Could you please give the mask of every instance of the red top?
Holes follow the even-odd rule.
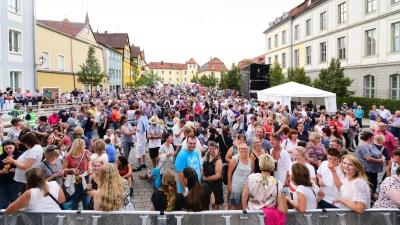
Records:
[[[124,176],[124,175],[128,174],[128,166],[126,169],[118,168],[118,173],[119,171],[120,176]]]
[[[88,169],[88,161],[90,161],[90,154],[88,150],[85,150],[83,157],[83,158],[81,161],[82,155],[76,158],[68,154],[65,157],[65,159],[68,163],[68,168],[76,168],[80,171],[79,174],[81,174],[85,173]]]

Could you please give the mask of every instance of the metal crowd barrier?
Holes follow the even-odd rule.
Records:
[[[169,212],[147,211],[131,211],[127,212],[121,211],[112,212],[108,214],[104,212],[96,211],[54,211],[50,212],[38,211],[20,211],[12,215],[4,215],[4,210],[0,210],[0,225],[73,225],[77,224],[81,225],[106,225],[110,224],[115,225],[179,225],[185,224],[196,225],[248,225],[265,224],[265,216],[262,210],[242,211],[238,210],[232,211],[223,210],[215,211],[191,212]],[[400,225],[400,209],[369,209],[362,215],[350,210],[331,209],[323,210],[318,209],[316,210],[310,210],[303,214],[301,214],[294,210],[289,210],[286,221],[286,225]]]

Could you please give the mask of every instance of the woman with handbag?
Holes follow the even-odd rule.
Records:
[[[65,157],[63,163],[63,167],[64,171],[67,175],[67,179],[65,181],[65,185],[67,188],[68,193],[70,193],[72,198],[72,210],[78,210],[78,203],[82,200],[83,209],[86,210],[88,209],[89,201],[88,195],[86,191],[86,187],[88,180],[89,171],[88,171],[91,159],[89,150],[85,150],[85,140],[81,139],[75,139],[72,145],[71,149]]]
[[[63,192],[60,186],[55,181],[47,182],[42,169],[38,167],[30,168],[25,173],[26,184],[27,190],[15,201],[5,210],[5,214],[12,214],[23,208],[26,211],[38,210],[49,211],[55,211],[60,210],[59,204],[64,203],[65,199]]]

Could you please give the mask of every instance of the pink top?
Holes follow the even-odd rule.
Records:
[[[24,94],[25,99],[27,97],[31,98],[33,96],[32,92],[27,93],[26,91]]]
[[[383,134],[385,138],[385,143],[384,141],[383,146],[387,148],[390,157],[392,156],[393,152],[398,146],[398,144],[394,136],[394,135],[387,131],[386,130],[384,134]],[[373,134],[375,136],[381,134],[379,131],[380,130],[375,130]]]

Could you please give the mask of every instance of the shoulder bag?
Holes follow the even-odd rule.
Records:
[[[64,183],[61,187],[65,197],[65,200],[66,202],[70,200],[71,199],[71,195],[67,192],[66,187],[65,188]],[[47,163],[48,162],[43,161],[44,165],[49,169],[52,174],[55,174],[53,170],[51,168]]]

